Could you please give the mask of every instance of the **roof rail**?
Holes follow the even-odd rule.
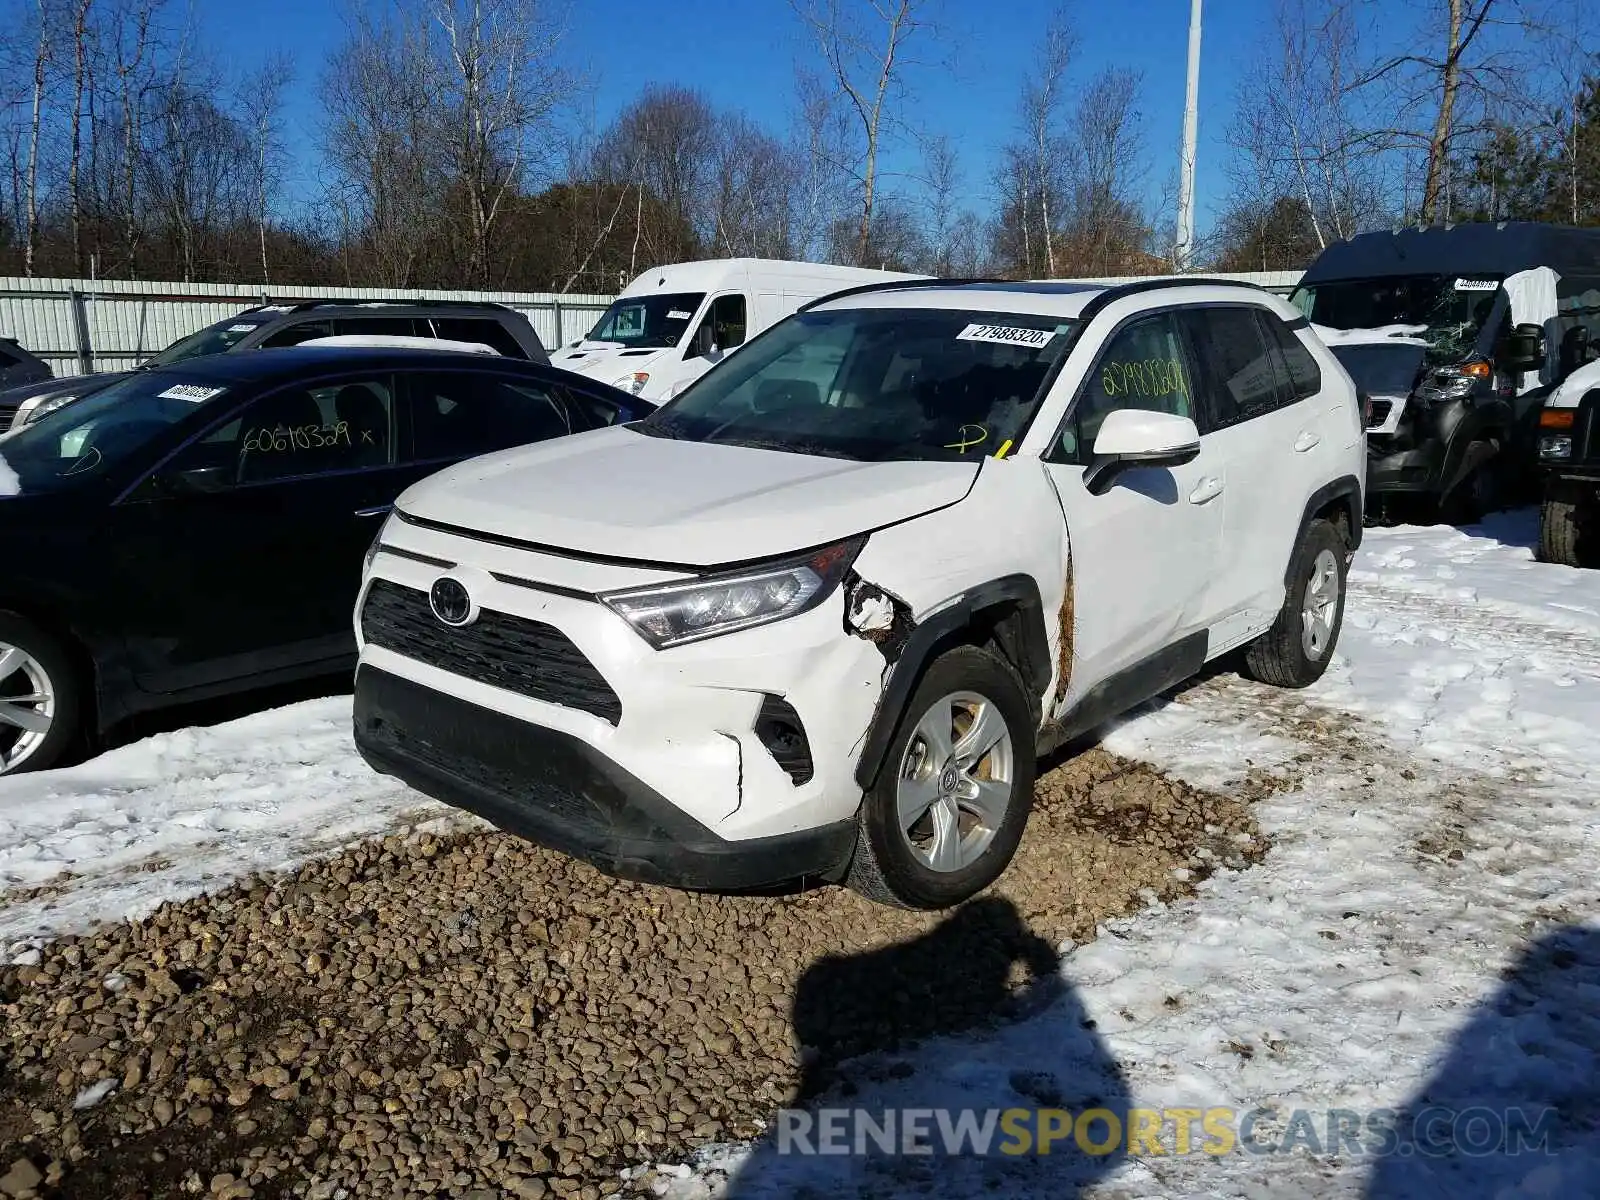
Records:
[[[327,307],[365,308],[402,307],[460,308],[486,308],[513,311],[509,306],[501,302],[454,299],[434,299],[418,297],[372,298],[342,298],[326,297],[295,301],[285,301],[255,306],[247,311],[278,311],[301,312]]]
[[[913,278],[870,283],[846,288],[814,299],[800,306],[797,312],[805,312],[821,304],[847,297],[881,291],[937,287],[956,287],[975,284],[1000,284],[1012,282],[996,278],[978,277],[946,278],[936,277],[932,278]]]
[[[1111,303],[1131,295],[1172,287],[1201,286],[1221,286],[1247,289],[1271,295],[1268,289],[1256,284],[1242,281],[1200,276],[1178,276],[1161,278],[1137,280],[1124,284],[1110,285],[1090,299],[1077,318],[1085,324]]]

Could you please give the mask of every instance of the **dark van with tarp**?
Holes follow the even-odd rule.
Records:
[[[1370,398],[1377,394],[1381,374],[1383,399],[1368,403],[1368,499],[1370,508],[1387,509],[1397,496],[1424,499],[1441,520],[1469,522],[1535,484],[1538,410],[1551,389],[1600,351],[1600,231],[1528,222],[1501,222],[1422,227],[1364,234],[1327,247],[1300,280],[1291,300],[1322,330],[1396,333],[1392,348],[1378,335],[1345,349],[1332,334],[1326,340]],[[1408,387],[1396,385],[1396,375],[1413,374]]]

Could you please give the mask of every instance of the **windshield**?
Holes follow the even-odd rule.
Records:
[[[791,317],[719,365],[633,429],[651,435],[866,460],[961,459],[996,454],[1019,440],[1036,408],[1042,383],[1072,342],[1078,324],[1049,316],[940,309],[872,309],[805,312]]]
[[[677,345],[704,299],[704,293],[680,293],[618,299],[608,308],[586,340],[613,343],[629,348],[669,348]]]
[[[1427,342],[1429,363],[1455,363],[1472,355],[1481,329],[1493,309],[1500,290],[1500,279],[1488,276],[1464,276],[1418,275],[1317,283],[1297,289],[1291,301],[1315,324],[1338,329],[1375,329],[1393,325],[1425,326],[1420,336]]]
[[[16,489],[23,493],[62,490],[96,478],[140,454],[167,431],[225,392],[222,386],[193,381],[178,382],[171,374],[139,374],[127,376],[107,387],[41,417],[0,438],[0,459],[17,478]]]
[[[143,364],[145,368],[164,366],[191,358],[228,351],[250,333],[267,323],[266,319],[237,318],[217,323],[177,341]]]

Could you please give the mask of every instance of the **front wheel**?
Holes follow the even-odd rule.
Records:
[[[876,783],[864,798],[859,818],[857,845],[846,883],[870,900],[909,908],[938,909],[961,903],[993,882],[1010,863],[1021,838],[1033,800],[1036,742],[1027,700],[1016,672],[1004,659],[978,647],[959,646],[934,660],[914,692]]]
[[[1247,646],[1244,659],[1245,674],[1260,682],[1287,688],[1303,688],[1317,681],[1327,668],[1341,629],[1346,587],[1346,543],[1336,528],[1325,519],[1312,520],[1296,548],[1283,607],[1271,628]]]
[[[80,692],[70,658],[57,641],[28,621],[13,614],[0,612],[0,775],[53,767],[65,756],[79,733]]]
[[[1537,558],[1544,562],[1577,567],[1600,567],[1600,556],[1595,549],[1596,531],[1590,528],[1600,517],[1600,503],[1596,502],[1594,492],[1600,485],[1586,487],[1565,482],[1552,482],[1542,502]]]

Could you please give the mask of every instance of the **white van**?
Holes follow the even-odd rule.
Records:
[[[917,278],[922,276],[813,263],[743,258],[680,263],[652,269],[632,281],[586,336],[551,354],[552,363],[659,403],[696,378],[738,346],[790,315],[808,301],[856,286]]]

